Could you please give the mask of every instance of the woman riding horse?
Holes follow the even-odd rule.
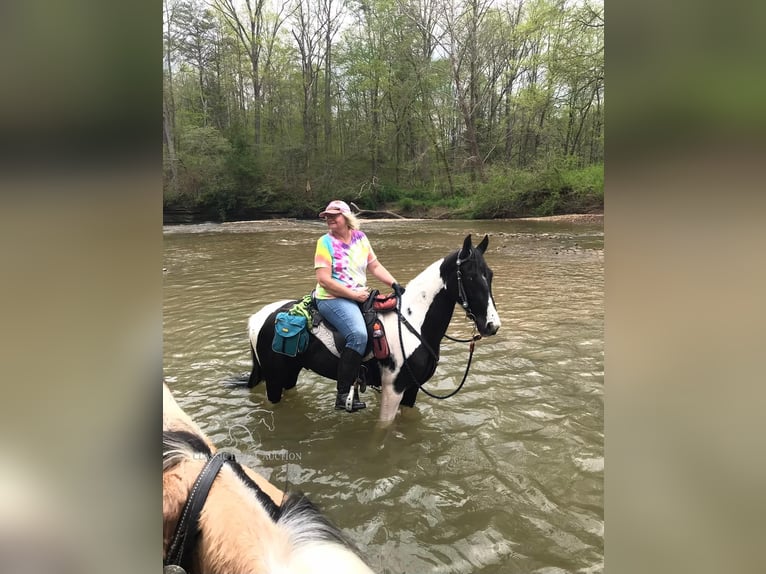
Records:
[[[352,412],[365,408],[367,404],[359,400],[358,392],[351,393],[351,388],[356,380],[368,342],[367,327],[359,305],[367,300],[369,294],[366,285],[366,270],[370,271],[377,279],[397,290],[398,286],[395,279],[378,260],[365,233],[359,229],[359,222],[345,202],[335,199],[318,215],[327,222],[328,232],[317,240],[314,262],[317,281],[315,296],[319,313],[345,337],[345,345],[338,364],[336,408]]]

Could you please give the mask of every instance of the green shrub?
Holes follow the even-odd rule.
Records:
[[[582,195],[590,195],[603,198],[604,188],[604,165],[600,164],[570,171],[565,173],[565,183],[575,194]]]

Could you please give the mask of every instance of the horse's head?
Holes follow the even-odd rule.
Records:
[[[175,401],[167,385],[163,385],[163,558],[167,564],[183,563],[186,571],[213,574],[284,572],[345,572],[351,574],[373,574],[354,546],[336,526],[332,525],[306,497],[299,493],[284,493],[257,472],[239,463],[231,453],[227,456],[216,448],[210,440]]]
[[[473,247],[470,233],[465,239],[462,248],[458,251],[456,263],[457,289],[457,300],[465,310],[469,317],[473,319],[479,332],[483,335],[494,335],[500,327],[501,322],[495,306],[492,291],[492,284],[493,272],[485,261],[484,256],[489,240],[487,234],[478,246]]]

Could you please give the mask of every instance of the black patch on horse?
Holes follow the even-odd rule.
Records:
[[[239,463],[229,459],[229,465],[240,480],[247,486],[255,492],[256,497],[260,503],[268,513],[274,522],[278,522],[283,510],[257,485],[243,469]]]

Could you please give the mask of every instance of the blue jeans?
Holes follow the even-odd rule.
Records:
[[[359,354],[363,355],[367,345],[368,338],[366,325],[361,311],[357,303],[348,299],[340,298],[333,299],[316,299],[317,307],[322,317],[331,323],[341,334],[345,339],[346,347],[351,348]]]

